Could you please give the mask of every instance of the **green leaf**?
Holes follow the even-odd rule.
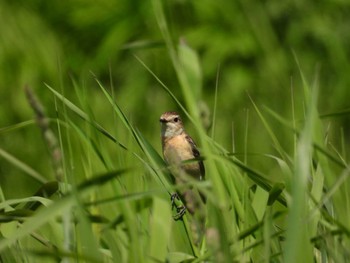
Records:
[[[158,197],[153,197],[153,209],[150,221],[150,230],[149,230],[151,238],[149,246],[149,255],[151,259],[157,260],[161,262],[165,262],[168,251],[168,244],[170,239],[171,227],[172,222],[169,220],[173,220],[172,217],[169,204],[169,201],[166,201]]]
[[[192,93],[192,97],[197,101],[199,101],[201,97],[202,81],[202,76],[201,69],[198,56],[195,51],[186,44],[185,40],[181,40],[178,46],[178,53],[179,63],[186,77],[186,79],[190,88],[188,91]]]
[[[0,148],[0,156],[1,156],[16,167],[18,168],[37,181],[42,182],[40,183],[44,183],[48,180],[45,177],[36,171],[28,165],[23,162],[4,150]]]
[[[269,196],[268,200],[267,205],[271,206],[279,197],[285,188],[285,185],[281,183],[275,183],[272,188],[269,192]]]

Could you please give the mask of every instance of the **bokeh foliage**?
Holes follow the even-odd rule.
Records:
[[[81,107],[94,119],[137,154],[143,154],[127,127],[121,125],[95,79],[110,92],[133,125],[152,146],[160,152],[158,117],[166,110],[180,110],[178,106],[144,66],[148,67],[171,91],[180,102],[193,114],[186,100],[186,95],[171,57],[168,44],[159,24],[159,17],[151,1],[136,0],[66,1],[19,0],[0,2],[0,89],[1,149],[32,167],[48,180],[54,179],[50,157],[36,125],[32,123],[21,128],[5,129],[14,125],[34,118],[24,96],[23,87],[27,84],[34,89],[42,101],[49,116],[71,121],[77,135],[68,134],[52,125],[55,132],[68,141],[67,160],[86,152],[86,158],[100,160],[69,163],[79,176],[67,179],[69,183],[78,183],[87,179],[83,172],[94,174],[117,167],[143,167],[141,162],[135,165],[135,158],[99,136],[97,130],[86,128],[86,123],[75,116],[65,115],[67,109],[55,105],[60,104],[44,82]],[[295,117],[295,127],[301,131],[308,111],[309,100],[304,83],[316,83],[318,90],[317,109],[320,116],[327,114],[315,127],[319,142],[325,141],[330,153],[342,156],[346,165],[349,143],[349,123],[350,69],[350,1],[276,1],[238,0],[198,1],[172,0],[162,1],[165,18],[168,24],[170,42],[182,52],[183,58],[199,59],[198,77],[194,82],[198,85],[195,97],[199,104],[191,107],[209,111],[211,120],[214,111],[216,88],[217,100],[215,121],[206,131],[229,152],[235,152],[240,160],[277,181],[285,181],[277,161],[262,155],[279,156],[278,140],[285,154],[292,156],[296,150],[295,135],[291,129],[263,110],[265,106],[289,121]],[[33,194],[41,184],[2,156],[0,160],[0,180],[5,199],[25,197]],[[139,174],[135,171],[133,179],[123,181],[127,189],[134,187],[133,192],[148,190],[149,184],[135,177]],[[80,141],[87,129],[96,145],[81,146]],[[196,132],[196,118],[194,123],[187,121],[188,130],[203,141],[203,134]],[[330,187],[336,178],[326,174],[325,179]],[[329,169],[336,174],[342,169],[332,164]],[[338,217],[343,224],[348,217],[346,211]],[[112,216],[114,210],[105,209],[104,214]],[[94,152],[90,147],[100,150],[99,159]],[[310,144],[310,139],[306,134],[305,145]],[[129,207],[121,205],[120,210],[127,211]],[[156,200],[157,205],[164,206],[161,200]],[[119,186],[115,186],[115,191],[120,192]],[[315,168],[315,174],[322,173]]]
[[[291,87],[301,86],[295,56],[299,61],[301,69],[310,82],[318,71],[320,86],[320,113],[336,112],[348,107],[349,88],[349,50],[350,42],[349,3],[345,1],[329,2],[325,1],[164,1],[165,10],[174,44],[182,39],[198,52],[203,76],[203,99],[213,110],[216,76],[219,68],[218,98],[219,102],[216,135],[226,145],[231,143],[231,123],[234,122],[237,151],[242,152],[244,143],[241,135],[244,131],[245,110],[252,107],[247,97],[247,91],[258,104],[264,104],[285,116],[291,116]],[[53,2],[33,1],[1,1],[1,51],[0,62],[1,112],[2,126],[7,126],[31,117],[21,89],[26,83],[33,87],[52,105],[49,94],[44,91],[43,82],[65,87],[68,96],[73,93],[71,77],[88,89],[89,94],[97,92],[91,85],[91,70],[105,85],[110,85],[112,78],[116,96],[120,97],[122,107],[155,144],[157,140],[155,121],[160,112],[174,108],[172,101],[132,55],[137,54],[182,100],[177,81],[163,42],[150,1],[61,1]],[[36,140],[31,140],[30,145],[18,152],[19,145],[29,144],[29,131],[20,131],[28,135],[13,138],[9,135],[3,135],[3,147],[7,150],[11,149],[14,155],[23,157],[41,149]],[[349,129],[346,117],[332,119],[331,133],[338,137],[339,126],[343,128],[346,135]],[[255,139],[248,143],[251,152],[270,151],[270,146],[263,141]],[[294,88],[296,111],[302,115],[304,109],[301,89]],[[97,115],[105,110],[97,96],[90,97]],[[250,124],[252,131],[257,125],[253,115]],[[4,170],[11,171],[6,162],[0,161]],[[53,112],[53,107],[47,106],[48,111]],[[109,114],[103,114],[107,123]],[[290,145],[290,140],[286,139],[286,146]],[[282,130],[280,136],[286,136]]]

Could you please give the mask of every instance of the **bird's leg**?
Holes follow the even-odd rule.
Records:
[[[177,214],[174,216],[172,217],[176,220],[177,220],[181,219],[186,212],[186,207],[183,205],[176,207],[177,210]]]
[[[178,193],[174,192],[176,193],[171,194],[171,198],[172,210],[175,206],[176,208],[177,214],[174,216],[173,216],[175,220],[178,220],[182,218],[182,217],[186,212],[186,207],[183,205],[178,206],[176,203],[176,199],[179,200],[180,200]]]
[[[172,209],[175,207],[176,207],[176,201],[175,203],[176,198],[178,200],[180,200],[178,193],[174,192],[176,193],[172,193],[171,195],[171,199]]]

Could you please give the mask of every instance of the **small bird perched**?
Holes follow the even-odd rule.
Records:
[[[199,160],[195,162],[184,163],[184,161],[194,159],[200,157],[200,154],[192,138],[186,133],[181,119],[178,113],[174,112],[165,112],[160,116],[161,128],[161,135],[163,154],[165,160],[169,166],[172,173],[175,177],[175,182],[179,185],[188,183],[190,176],[198,180],[204,180],[205,176],[205,170],[203,162]],[[189,187],[180,193],[186,207],[177,207],[178,215],[177,213],[177,218],[181,218],[187,209],[192,215],[198,210],[202,210],[205,200],[199,193],[199,192]],[[172,201],[178,197],[177,193],[172,196]],[[201,211],[200,215],[204,213]]]

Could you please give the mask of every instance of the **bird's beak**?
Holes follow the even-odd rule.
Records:
[[[166,119],[162,118],[160,120],[161,123],[166,123],[168,121]]]

